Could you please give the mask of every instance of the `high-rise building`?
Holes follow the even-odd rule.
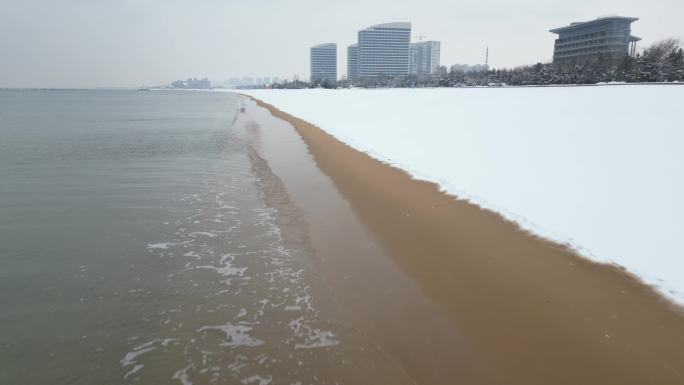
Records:
[[[353,81],[358,78],[358,68],[359,64],[358,49],[358,44],[355,43],[347,47],[347,79]]]
[[[358,77],[368,77],[389,76],[408,75],[410,70],[410,65],[409,50],[411,34],[411,24],[407,22],[396,22],[390,23],[380,24],[369,27],[358,32]]]
[[[440,63],[440,41],[426,41],[424,42],[411,43],[410,48],[410,73],[420,75],[431,75],[437,73]]]
[[[631,23],[639,19],[634,17],[606,16],[584,22],[574,22],[567,26],[550,30],[550,32],[560,35],[555,39],[553,60],[555,64],[563,64],[587,61],[603,57],[609,60],[620,60],[629,55],[634,55],[636,50],[636,42],[642,39],[631,35]]]
[[[311,73],[310,78],[311,82],[324,82],[334,83],[337,79],[337,45],[334,43],[326,43],[311,47],[310,52],[310,63]]]

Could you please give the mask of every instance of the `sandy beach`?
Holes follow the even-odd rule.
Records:
[[[650,288],[617,267],[597,264],[577,256],[571,249],[531,235],[499,215],[443,193],[434,184],[415,180],[403,171],[380,162],[344,144],[318,128],[262,102],[246,100],[247,112],[265,130],[296,130],[316,165],[343,199],[334,213],[323,209],[332,202],[309,191],[296,191],[297,183],[308,178],[294,168],[278,170],[278,150],[258,149],[287,189],[294,203],[303,210],[313,248],[317,251],[322,278],[340,303],[340,317],[370,339],[392,364],[384,367],[406,373],[405,383],[436,384],[452,383],[489,384],[684,384],[684,318],[681,311]]]

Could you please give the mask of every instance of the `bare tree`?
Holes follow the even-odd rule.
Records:
[[[675,52],[681,48],[681,40],[674,38],[668,38],[656,42],[652,44],[644,50],[643,54],[644,58],[655,62],[664,60],[671,52]]]

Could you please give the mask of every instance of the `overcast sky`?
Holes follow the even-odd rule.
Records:
[[[473,64],[484,62],[485,46],[490,46],[490,65],[500,68],[551,60],[554,36],[549,29],[607,14],[640,17],[633,25],[633,34],[642,37],[641,47],[665,37],[684,38],[684,0],[472,0],[468,1],[448,0],[132,0],[0,0],[0,87],[133,87],[166,84],[175,79],[191,77],[209,77],[212,81],[245,76],[275,76],[291,78],[295,74],[306,80],[309,70],[308,47],[319,43],[334,42],[338,44],[338,75],[346,73],[346,46],[355,42],[358,30],[374,24],[395,21],[411,21],[415,41],[420,34],[442,42],[441,63],[446,66],[457,63]]]

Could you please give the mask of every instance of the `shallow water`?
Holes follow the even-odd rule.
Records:
[[[253,148],[254,128],[241,116],[240,101],[235,95],[216,93],[108,91],[0,91],[0,304],[0,383],[45,384],[160,383],[333,383],[343,377],[341,367],[365,357],[348,351],[365,351],[364,343],[336,321],[334,301],[316,272],[304,222],[278,179]]]

